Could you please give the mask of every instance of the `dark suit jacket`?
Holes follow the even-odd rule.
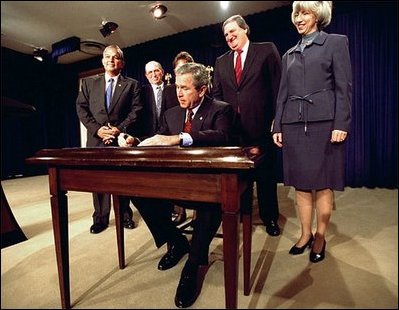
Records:
[[[281,124],[330,120],[334,122],[334,128],[349,132],[351,116],[352,82],[351,64],[347,37],[343,35],[329,34],[321,31],[315,38],[310,46],[306,47],[302,56],[299,47],[300,42],[285,53],[282,60],[283,67],[273,132],[281,132]],[[307,96],[308,101],[297,98]]]
[[[163,106],[162,106],[164,110],[162,111],[165,111],[172,107],[177,106],[179,106],[179,102],[177,97],[176,86],[175,84],[170,84],[172,85],[166,85],[163,92],[163,99],[162,97],[163,102]]]
[[[193,146],[220,146],[229,144],[232,125],[233,114],[233,110],[231,105],[225,102],[215,100],[207,96],[205,96],[204,100],[199,108],[192,121],[192,130],[191,135],[193,139]],[[158,133],[165,135],[176,135],[183,131],[186,114],[186,110],[180,107],[180,105],[171,108],[165,111],[160,129]]]
[[[233,110],[230,104],[212,99],[206,96],[193,119],[192,131],[191,135],[194,142],[193,146],[223,146],[228,144],[232,124]],[[208,264],[208,252],[209,244],[214,236],[221,222],[221,209],[213,204],[202,202],[180,201],[172,201],[180,206],[192,208],[198,208],[196,223],[193,230],[189,256],[190,262],[194,264]],[[177,239],[181,232],[171,220],[170,207],[166,205],[171,201],[133,197],[132,202],[139,211],[151,232],[158,247],[167,242],[170,244],[176,243]],[[159,134],[170,135],[176,135],[183,131],[186,114],[186,110],[181,108],[180,105],[171,108],[165,111],[161,127]]]
[[[214,98],[225,101],[232,104],[235,112],[239,109],[241,113],[239,118],[240,128],[237,129],[241,136],[240,143],[246,145],[264,144],[266,140],[271,140],[270,132],[279,85],[281,72],[281,59],[275,45],[271,42],[257,43],[250,42],[241,78],[241,82],[238,86],[235,79],[234,66],[234,52],[230,51],[217,58],[215,65],[212,93]],[[235,123],[238,124],[237,118]]]
[[[140,122],[140,126],[142,130],[137,136],[144,137],[148,137],[152,136],[159,130],[160,126],[160,122],[157,121],[156,110],[156,101],[152,87],[149,83],[141,88],[141,100],[144,106],[143,113],[143,117]],[[177,98],[175,84],[171,85],[165,85],[162,94],[162,102],[161,109],[160,118],[162,118],[164,112],[171,107],[179,105]]]
[[[137,121],[142,110],[142,105],[140,99],[140,88],[137,80],[120,75],[115,88],[109,113],[105,106],[105,79],[103,74],[92,78],[83,79],[82,86],[76,101],[76,106],[78,117],[87,129],[87,147],[94,147],[105,146],[100,138],[96,134],[99,128],[109,123],[117,128],[122,132],[126,132],[134,136],[136,129]],[[113,143],[118,143],[116,138]]]

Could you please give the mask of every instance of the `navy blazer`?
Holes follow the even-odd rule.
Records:
[[[87,129],[87,147],[93,147],[104,146],[102,139],[97,136],[97,132],[100,127],[109,124],[116,126],[122,132],[126,132],[133,135],[137,129],[138,119],[143,107],[140,98],[140,88],[137,80],[120,75],[116,84],[109,111],[105,108],[105,80],[104,75],[97,75],[99,76],[83,79],[81,89],[77,98],[76,103],[77,114],[80,120]]]
[[[239,132],[242,136],[242,143],[247,145],[256,144],[264,144],[267,140],[271,140],[270,135],[271,124],[275,113],[275,105],[277,97],[281,72],[281,59],[276,47],[272,42],[254,43],[250,42],[241,78],[240,85],[236,84],[234,69],[234,51],[229,51],[216,59],[214,72],[212,94],[215,99],[222,100],[232,104],[234,111],[240,110],[240,124]]]
[[[304,122],[325,121],[329,120],[334,122],[333,128],[349,132],[351,117],[352,85],[352,77],[350,57],[348,43],[348,39],[345,35],[329,34],[322,31],[315,37],[311,45],[305,47],[304,52],[300,53],[299,42],[284,54],[282,60],[282,74],[273,129],[273,133],[282,131],[281,126],[285,124]]]
[[[207,96],[205,96],[204,100],[195,115],[192,121],[192,130],[190,134],[193,139],[193,146],[220,146],[229,145],[232,126],[233,114],[233,110],[231,105],[225,102],[215,100]],[[181,108],[180,105],[169,109],[164,113],[159,134],[168,135],[175,135],[180,133],[183,131],[186,115],[186,109]]]

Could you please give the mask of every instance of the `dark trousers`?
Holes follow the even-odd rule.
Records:
[[[111,204],[111,195],[107,194],[93,193],[93,202],[94,206],[93,221],[94,224],[99,224],[99,223],[107,225],[109,224],[109,220]],[[130,201],[128,197],[120,197],[120,209],[124,220],[128,219],[132,219],[133,212],[129,205]]]
[[[259,209],[259,215],[262,220],[265,224],[272,220],[277,221],[279,217],[279,211],[277,193],[277,185],[276,178],[274,170],[276,166],[272,166],[267,162],[266,162],[259,166],[255,173],[255,178],[257,194]]]
[[[197,216],[194,224],[190,250],[189,255],[189,261],[194,264],[201,265],[208,265],[209,246],[219,227],[221,222],[221,209],[219,204],[182,202],[179,201],[175,204],[187,208],[195,208],[197,211]],[[146,223],[154,239],[156,246],[159,247],[166,243],[173,244],[181,242],[184,237],[181,231],[176,227],[171,218],[170,211],[170,205],[174,203],[168,201],[146,198],[132,198],[133,203],[140,213],[143,219]]]
[[[277,192],[276,169],[276,164],[275,155],[273,150],[265,152],[266,160],[259,166],[258,166],[254,174],[254,178],[253,179],[256,185],[257,197],[258,201],[259,215],[264,224],[266,224],[271,221],[277,221],[279,217],[279,210]],[[243,199],[244,203],[252,205],[253,191],[252,188],[243,195]]]

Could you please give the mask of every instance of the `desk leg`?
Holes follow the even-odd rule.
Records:
[[[62,308],[67,309],[71,308],[70,297],[69,261],[68,234],[68,206],[66,192],[59,190],[58,185],[57,176],[58,174],[56,168],[49,168],[49,177],[51,210],[52,214],[53,230],[55,242],[56,255],[59,279]]]
[[[221,184],[222,196],[222,212],[223,210],[222,220],[223,236],[228,236],[227,238],[223,238],[224,272],[225,286],[225,298],[226,308],[237,308],[238,294],[238,267],[239,239],[238,233],[239,229],[239,220],[240,198],[238,190],[238,183],[236,175],[223,175]]]
[[[244,295],[247,296],[250,294],[250,276],[251,254],[252,248],[251,250],[252,240],[252,194],[253,196],[252,183],[242,196],[241,205],[242,224],[243,230],[243,266],[244,272],[243,276],[244,280]]]
[[[124,232],[122,222],[122,215],[120,211],[120,200],[119,196],[113,195],[112,194],[113,200],[114,211],[115,217],[115,221],[117,238],[118,256],[119,262],[119,266],[120,270],[125,268],[125,263],[124,242]]]

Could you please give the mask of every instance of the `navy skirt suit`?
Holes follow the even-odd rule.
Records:
[[[351,65],[347,37],[343,35],[328,34],[321,30],[311,43],[301,51],[300,42],[284,54],[282,58],[282,73],[272,133],[282,133],[283,145],[283,157],[284,185],[292,186],[299,190],[319,190],[328,188],[343,191],[345,184],[345,148],[347,139],[340,143],[330,143],[332,130],[341,130],[349,133],[351,117],[352,81]]]

